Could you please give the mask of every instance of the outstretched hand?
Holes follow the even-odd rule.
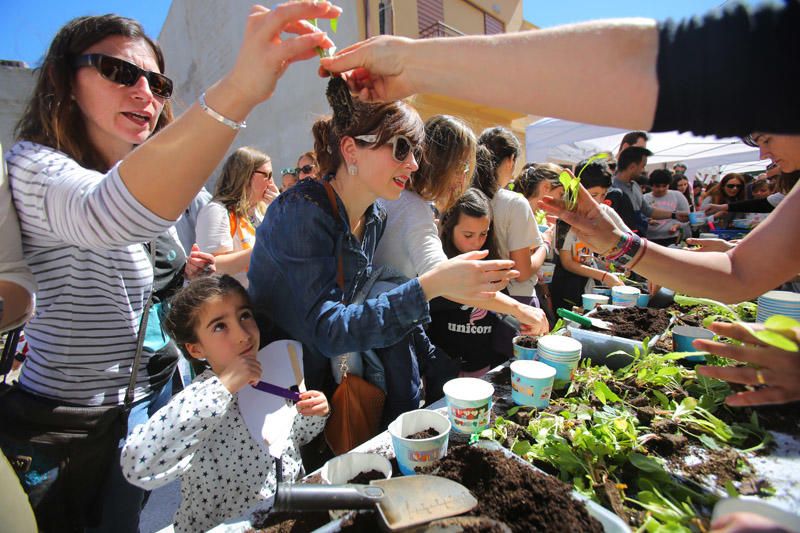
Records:
[[[692,343],[697,349],[751,364],[751,366],[722,367],[712,366],[699,366],[696,371],[702,375],[744,385],[764,385],[758,389],[738,393],[728,396],[725,401],[730,406],[746,406],[789,403],[800,399],[800,353],[790,352],[764,344],[756,338],[741,324],[722,323],[716,322],[708,327],[718,335],[741,341],[743,344],[739,346],[704,340],[696,340]],[[800,333],[796,330],[793,334],[796,341]]]
[[[259,5],[253,5],[247,20],[242,44],[234,66],[227,78],[243,100],[253,106],[269,98],[273,93],[278,80],[293,62],[315,57],[317,47],[325,49],[332,47],[333,43],[324,32],[319,31],[304,19],[325,18],[337,18],[341,13],[342,9],[324,1],[319,3],[303,2],[292,2],[279,5],[272,10]],[[297,37],[282,37],[282,34],[295,34]]]
[[[578,190],[578,200],[574,210],[567,209],[564,200],[546,196],[538,204],[540,208],[569,224],[583,242],[587,243],[593,251],[602,254],[612,249],[617,243],[622,235],[622,231],[617,228],[611,219],[599,208],[599,204],[594,200],[585,188],[581,185]]]
[[[386,36],[379,36],[348,46],[330,58],[323,58],[320,62],[320,75],[327,76],[331,73],[342,73],[352,91],[363,101],[391,101],[401,99],[419,91],[417,84],[412,80],[403,56],[413,44],[413,40],[404,37]]]
[[[505,288],[510,280],[519,277],[519,271],[513,270],[514,262],[510,260],[482,260],[489,252],[485,250],[465,253],[445,261],[419,277],[419,281],[428,300],[441,296],[447,297],[451,299],[485,299],[492,298],[496,292]]]

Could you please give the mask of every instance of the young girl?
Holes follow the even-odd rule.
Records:
[[[498,364],[506,358],[492,350],[492,333],[498,322],[497,314],[480,308],[460,304],[445,298],[436,298],[431,303],[431,323],[427,333],[434,344],[446,351],[450,356],[461,360],[461,376],[480,377],[488,371],[493,364]],[[450,257],[477,250],[488,250],[487,259],[496,259],[497,253],[493,237],[491,205],[489,199],[478,189],[470,188],[459,198],[451,209],[446,212],[442,219],[441,237],[445,253]]]
[[[171,335],[192,358],[205,359],[211,367],[130,435],[123,450],[121,459],[124,475],[133,484],[151,490],[181,478],[182,501],[174,521],[175,532],[205,531],[228,519],[242,514],[259,500],[269,498],[276,491],[276,468],[270,455],[251,435],[241,415],[236,393],[246,386],[257,383],[261,377],[261,367],[256,357],[260,338],[250,302],[244,288],[232,277],[225,275],[198,279],[180,291],[175,297],[165,323]],[[326,397],[318,391],[308,391],[301,394],[290,436],[290,444],[281,459],[283,477],[296,480],[303,473],[299,448],[322,431],[329,409]]]

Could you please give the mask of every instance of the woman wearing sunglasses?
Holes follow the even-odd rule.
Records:
[[[30,351],[18,380],[26,392],[64,404],[89,407],[121,405],[130,379],[144,307],[163,271],[157,260],[154,274],[145,245],[165,233],[183,212],[228,149],[251,109],[271,96],[277,80],[291,62],[315,56],[315,47],[331,47],[332,42],[300,21],[304,19],[337,17],[341,10],[326,4],[293,3],[270,9],[252,7],[235,67],[170,126],[172,82],[164,75],[164,60],[159,48],[135,21],[114,15],[78,18],[68,23],[56,35],[43,62],[32,98],[17,128],[18,142],[7,155],[8,170],[23,239],[24,253],[38,283],[37,312],[26,328]],[[101,472],[97,483],[74,487],[74,492],[86,494],[87,510],[102,508],[101,529],[136,532],[143,494],[124,481],[116,459],[108,474]],[[156,394],[167,389],[171,368],[154,365],[144,350],[134,390],[134,406],[128,418],[129,428],[158,405]],[[99,525],[82,515],[83,509],[72,509],[77,526]],[[281,38],[282,32],[301,34],[293,38]]]
[[[704,210],[711,205],[728,204],[741,201],[745,199],[745,177],[737,173],[729,173],[723,177],[721,181],[708,192],[708,194],[701,204],[700,210]],[[715,225],[722,229],[727,228],[733,219],[741,216],[725,213],[715,214]]]
[[[301,155],[298,159],[295,171],[298,181],[306,179],[319,179],[320,173],[319,164],[316,155],[314,151],[308,151]]]
[[[279,192],[273,181],[272,164],[269,155],[250,147],[241,147],[231,154],[226,161],[217,182],[214,197],[198,214],[197,227],[197,242],[201,250],[213,254],[216,258],[216,272],[224,274],[228,274],[236,278],[243,286],[247,287],[247,271],[253,246],[255,242],[256,228],[260,225],[269,204],[278,196]]]
[[[333,98],[333,118],[319,120],[314,126],[315,149],[324,177],[322,181],[304,180],[276,199],[260,226],[249,272],[251,297],[260,312],[286,334],[304,343],[304,371],[308,387],[330,393],[334,387],[330,358],[350,352],[374,351],[384,366],[386,397],[383,418],[386,423],[403,412],[419,407],[422,396],[419,365],[429,364],[435,355],[420,338],[421,326],[430,321],[428,301],[438,296],[479,299],[491,297],[516,275],[509,261],[479,261],[486,253],[474,252],[443,262],[422,275],[388,289],[375,291],[365,299],[360,298],[374,274],[373,256],[386,224],[386,212],[375,203],[377,199],[397,200],[417,167],[425,128],[416,111],[403,102],[370,105],[353,99],[351,108]]]

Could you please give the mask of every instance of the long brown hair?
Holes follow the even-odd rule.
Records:
[[[108,37],[117,35],[132,39],[140,39],[146,42],[153,51],[160,71],[164,74],[165,66],[163,54],[159,46],[146,35],[141,25],[135,20],[112,14],[92,16],[75,18],[62,27],[53,39],[39,71],[33,94],[15,130],[16,139],[31,141],[54,148],[68,155],[84,167],[106,173],[109,167],[98,150],[89,140],[84,117],[77,104],[72,98],[75,72],[72,64],[74,59],[90,47]],[[173,115],[170,101],[166,99],[154,131],[158,131],[172,121]]]
[[[498,259],[499,255],[494,236],[494,219],[490,200],[483,192],[476,188],[469,188],[464,193],[442,217],[440,235],[442,242],[443,250],[449,259],[462,253],[456,247],[453,241],[453,234],[455,226],[459,223],[462,214],[476,218],[487,217],[491,220],[486,241],[482,249],[489,251],[486,260]]]
[[[316,154],[321,176],[335,173],[344,162],[340,148],[340,140],[347,136],[351,137],[370,134],[378,136],[373,149],[379,148],[385,144],[395,135],[404,135],[413,143],[423,144],[424,136],[424,125],[416,110],[402,101],[396,101],[385,103],[368,103],[355,98],[343,98],[341,94],[332,94],[331,86],[339,78],[332,78],[329,84],[328,99],[333,111],[333,116],[317,120],[312,127]]]
[[[712,204],[726,204],[743,200],[745,199],[745,191],[746,179],[742,174],[736,173],[729,173],[723,177],[719,184],[716,185],[709,193],[712,199]],[[730,197],[725,194],[724,193],[725,184],[734,179],[738,180],[742,185],[739,189],[737,195],[734,197]]]
[[[216,184],[213,200],[225,206],[228,211],[233,213],[240,217],[247,217],[250,206],[250,186],[254,172],[271,159],[268,155],[252,147],[241,147],[235,151],[227,158],[219,178]]]
[[[475,154],[477,142],[475,135],[466,123],[455,117],[448,115],[435,115],[425,122],[425,151],[418,169],[406,186],[428,201],[437,201],[448,193],[453,175],[463,176],[466,168],[468,174],[464,177],[468,186],[475,167]],[[444,198],[444,211],[453,205],[464,190],[460,190],[453,198]]]

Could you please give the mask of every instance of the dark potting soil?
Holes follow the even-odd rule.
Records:
[[[525,348],[536,348],[538,344],[538,338],[536,337],[526,335],[519,338],[519,340],[515,343],[518,345]]]
[[[296,513],[269,513],[265,511],[255,511],[251,519],[251,523],[255,531],[259,533],[306,533],[319,528],[331,521],[329,513],[325,511]]]
[[[447,455],[433,465],[420,469],[421,473],[436,475],[456,481],[468,488],[474,495],[478,495],[478,506],[470,514],[477,516],[486,516],[506,524],[513,532],[548,531],[558,532],[567,531],[603,532],[602,525],[588,513],[585,504],[574,499],[571,493],[571,487],[555,478],[536,471],[505,455],[500,451],[492,451],[470,446],[457,446],[450,449]]]
[[[369,471],[360,473],[351,479],[347,481],[347,483],[360,484],[369,484],[373,480],[378,480],[385,479],[386,477],[383,472],[374,469]]]
[[[415,440],[420,440],[438,436],[440,435],[440,432],[431,427],[407,436],[404,438]]]
[[[611,331],[594,328],[591,330],[616,336],[639,341],[663,333],[669,325],[670,315],[666,310],[661,309],[631,307],[619,309],[599,309],[591,316],[611,323]]]

